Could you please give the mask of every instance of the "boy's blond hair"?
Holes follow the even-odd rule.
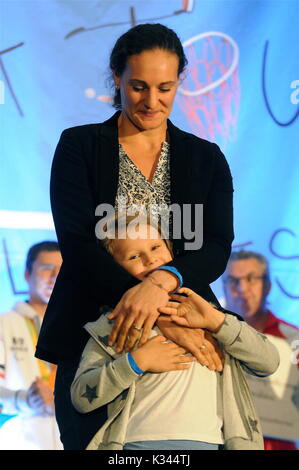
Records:
[[[107,252],[113,255],[114,251],[114,244],[115,240],[118,240],[119,226],[119,218],[116,216],[108,222],[104,227],[107,233],[109,234],[109,227],[112,223],[115,224],[115,239],[108,236],[102,240],[102,243]],[[161,238],[165,243],[171,254],[173,256],[172,240],[163,237],[160,222],[154,222],[153,224],[153,219],[148,214],[145,219],[145,224],[148,226],[154,227],[158,232]],[[123,231],[124,227],[127,234],[127,228],[130,223],[136,220],[136,216],[130,216],[126,215],[125,224],[122,223],[120,229]]]

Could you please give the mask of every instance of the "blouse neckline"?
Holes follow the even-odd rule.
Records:
[[[139,174],[149,186],[153,188],[157,174],[159,171],[162,164],[163,164],[165,155],[168,155],[170,145],[167,141],[163,141],[161,147],[161,149],[158,161],[151,181],[146,178],[146,177],[127,154],[121,144],[119,143],[119,156],[125,158],[132,169]]]

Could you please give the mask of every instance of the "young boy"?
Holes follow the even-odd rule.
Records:
[[[85,328],[91,336],[84,350],[71,390],[72,402],[78,412],[86,413],[107,404],[108,418],[86,448],[92,450],[119,449],[216,450],[223,443],[226,449],[263,449],[263,439],[259,423],[241,367],[255,375],[266,376],[274,372],[278,366],[279,357],[275,348],[266,338],[228,312],[218,310],[192,291],[184,288],[179,293],[187,294],[186,298],[174,294],[170,297],[178,303],[169,303],[159,312],[170,315],[178,323],[192,327],[196,324],[210,331],[221,344],[225,352],[225,362],[223,375],[202,366],[182,348],[164,338],[157,327],[152,330],[150,339],[143,345],[130,352],[119,354],[107,343],[114,322],[103,315],[95,322],[85,324]],[[116,261],[138,279],[143,280],[153,269],[172,261],[170,242],[162,239],[156,228],[146,225],[147,238],[133,236],[127,229],[127,239],[106,240],[104,244]]]

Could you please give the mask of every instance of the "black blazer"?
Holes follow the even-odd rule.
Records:
[[[95,235],[95,226],[98,220],[94,212],[99,203],[108,203],[114,206],[118,182],[118,112],[104,123],[79,126],[65,130],[62,134],[53,159],[50,190],[52,211],[63,263],[44,318],[37,345],[36,356],[53,363],[76,357],[84,347],[89,336],[82,327],[88,321],[96,320],[100,314],[99,308],[102,304],[114,307],[126,291],[139,282],[117,264],[109,254],[102,248]],[[202,249],[194,251],[185,251],[184,246],[185,239],[174,240],[174,261],[168,264],[176,266],[184,278],[184,285],[196,291],[208,300],[218,303],[208,284],[217,279],[224,271],[230,254],[233,235],[232,197],[233,193],[232,180],[228,165],[218,146],[179,129],[168,120],[168,130],[170,141],[171,202],[180,205],[202,203],[204,210],[203,220],[204,224]]]

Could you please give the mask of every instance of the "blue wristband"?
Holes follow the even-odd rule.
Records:
[[[179,281],[179,287],[180,289],[183,285],[183,279],[181,275],[178,270],[174,267],[165,265],[166,266],[161,266],[155,269],[158,270],[165,270],[171,272],[177,276]]]
[[[139,368],[134,359],[131,353],[129,351],[128,356],[128,360],[130,365],[134,372],[138,374],[139,375],[144,373],[144,371]]]

